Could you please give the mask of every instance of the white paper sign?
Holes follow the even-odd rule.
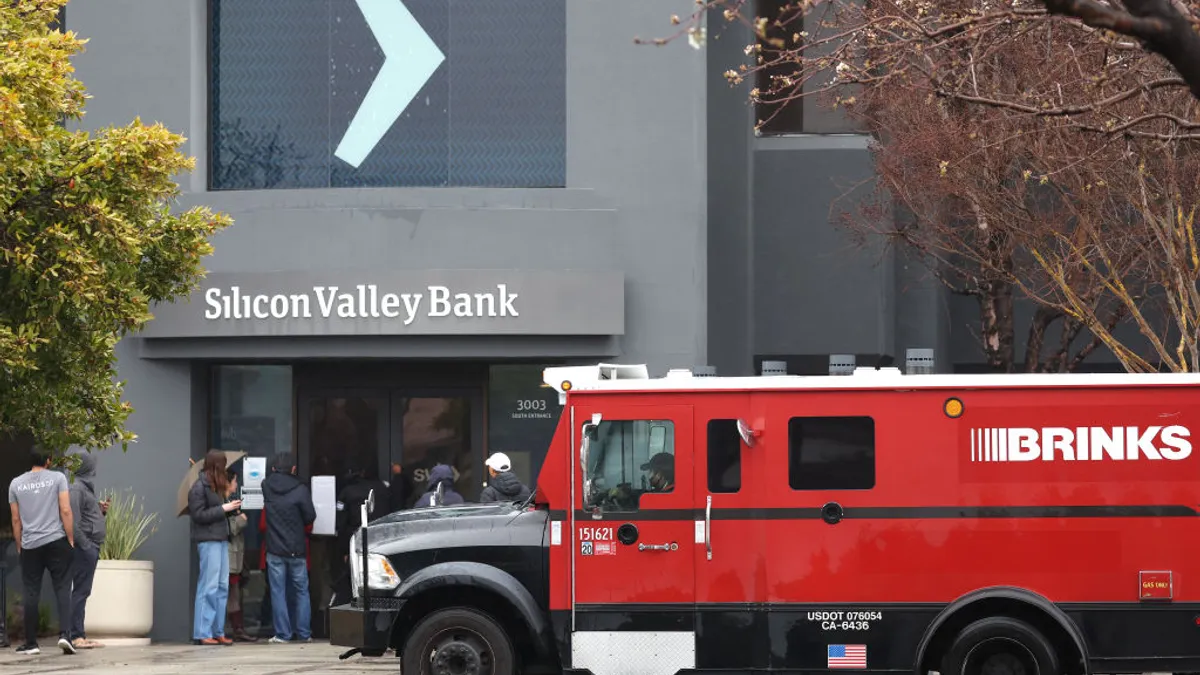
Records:
[[[705,521],[700,521],[694,521],[694,543],[699,544],[705,544]]]
[[[247,489],[254,490],[260,490],[266,473],[266,457],[247,457],[243,457],[243,475],[242,486]]]
[[[242,504],[241,506],[242,510],[262,510],[264,506],[264,500],[262,491],[258,489],[253,489],[247,488],[242,490],[241,494]]]
[[[334,536],[336,532],[336,481],[334,476],[313,476],[311,480],[311,489],[313,502],[316,513],[316,519],[313,525],[312,535],[317,536]]]
[[[562,521],[551,521],[551,546],[560,546],[562,542]]]

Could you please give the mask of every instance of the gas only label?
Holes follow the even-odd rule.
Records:
[[[817,623],[822,631],[861,631],[870,630],[872,621],[881,621],[882,613],[878,611],[864,610],[846,610],[844,611],[816,611],[808,612],[807,617],[810,622]]]

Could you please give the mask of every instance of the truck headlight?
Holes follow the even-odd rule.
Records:
[[[369,554],[367,561],[368,587],[373,590],[394,590],[400,583],[401,579],[385,555],[378,554]],[[354,564],[351,571],[352,575],[352,589],[353,595],[356,599],[361,595],[362,583],[362,571],[361,557],[351,556]]]

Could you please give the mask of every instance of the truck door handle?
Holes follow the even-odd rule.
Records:
[[[707,560],[712,560],[712,551],[711,534],[710,530],[711,526],[712,495],[707,496],[706,504],[704,530],[704,536],[707,556]]]
[[[665,551],[673,551],[678,549],[678,545],[676,543],[652,544],[638,543],[638,551],[658,550]]]

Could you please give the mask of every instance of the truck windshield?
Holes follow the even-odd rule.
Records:
[[[584,495],[584,508],[589,509],[599,508],[605,511],[638,511],[641,494],[648,492],[668,493],[674,490],[675,456],[673,423],[668,420],[604,420],[592,432],[585,478],[590,479],[590,491]]]

